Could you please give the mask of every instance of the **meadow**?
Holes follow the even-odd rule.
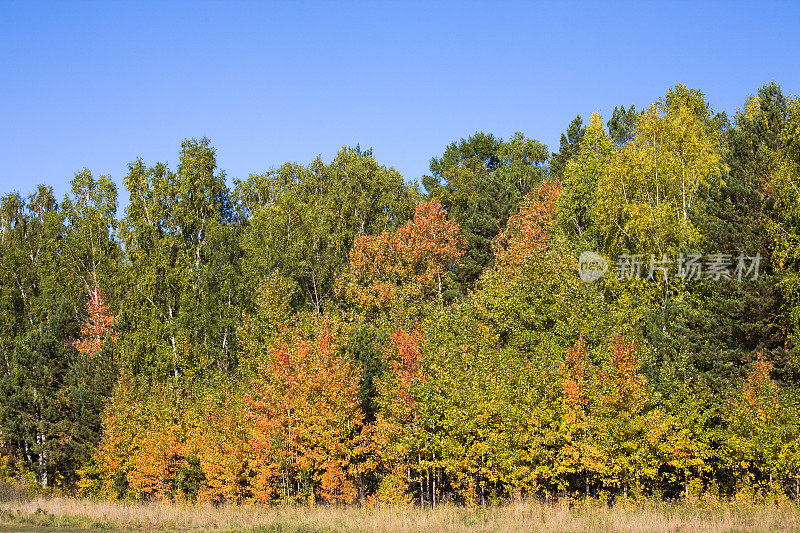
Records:
[[[754,504],[744,501],[673,503],[658,501],[622,501],[612,506],[593,500],[552,503],[521,501],[486,507],[443,505],[434,508],[402,505],[300,506],[220,506],[167,503],[120,503],[68,498],[37,498],[0,503],[0,531],[66,532],[71,531],[222,531],[287,532],[371,532],[382,531],[418,533],[449,532],[603,532],[696,531],[700,532],[793,531],[800,529],[800,507],[793,503]]]

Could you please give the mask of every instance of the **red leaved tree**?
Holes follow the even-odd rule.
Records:
[[[107,339],[114,344],[118,339],[118,334],[114,329],[115,318],[109,313],[104,293],[98,285],[88,291],[87,307],[89,316],[82,326],[80,338],[73,342],[73,346],[83,355],[90,355],[99,352]]]
[[[409,304],[437,296],[441,298],[446,273],[455,267],[464,252],[464,243],[460,229],[438,202],[430,201],[417,206],[414,218],[394,233],[384,232],[376,236],[364,236],[356,238],[350,254],[349,277],[345,291],[348,297],[364,307],[379,308],[395,303]]]
[[[496,241],[496,259],[498,266],[505,266],[514,270],[522,265],[537,251],[547,246],[549,239],[549,231],[555,221],[556,201],[563,188],[559,180],[544,182],[528,194],[519,212],[509,218],[506,229],[499,234]]]

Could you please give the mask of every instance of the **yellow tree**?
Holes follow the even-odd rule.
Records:
[[[602,359],[601,364],[595,364],[584,342],[580,340],[567,351],[562,367],[563,383],[563,401],[562,436],[564,444],[558,456],[557,471],[560,475],[580,475],[587,496],[592,483],[600,481],[604,486],[620,490],[626,498],[630,487],[638,487],[642,479],[655,480],[664,433],[661,413],[655,410],[647,382],[640,368],[639,347],[616,334],[608,346],[600,347],[598,356]]]
[[[577,476],[582,477],[584,494],[589,497],[590,483],[594,482],[596,477],[605,473],[605,464],[601,452],[590,435],[591,427],[590,415],[594,415],[591,402],[595,398],[597,368],[591,360],[587,347],[582,338],[575,345],[567,349],[561,367],[563,391],[560,436],[563,441],[556,458],[554,476],[563,487],[570,477]]]
[[[662,99],[648,107],[637,119],[632,141],[616,151],[606,173],[602,175],[598,185],[595,213],[604,247],[610,253],[629,251],[640,253],[669,253],[681,245],[696,242],[697,232],[691,221],[691,214],[695,206],[699,189],[714,174],[721,170],[720,134],[713,123],[710,109],[701,92],[678,85]]]
[[[793,437],[783,433],[784,427],[791,427],[793,421],[786,419],[787,412],[782,404],[781,392],[779,386],[772,378],[773,364],[762,352],[752,364],[735,400],[729,407],[729,426],[730,432],[727,444],[737,470],[744,469],[745,475],[740,477],[746,482],[760,473],[767,473],[770,485],[779,472],[782,438]]]

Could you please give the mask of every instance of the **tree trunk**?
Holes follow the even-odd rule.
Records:
[[[434,471],[433,481],[432,494],[432,506],[436,508],[436,478],[438,474],[438,472],[436,468]]]
[[[688,503],[689,498],[688,483],[688,470],[685,470],[685,484],[684,482],[685,488],[685,499]]]
[[[423,507],[424,505],[424,498],[423,477],[420,466],[421,464],[421,457],[418,452],[418,470],[420,490],[420,506]]]

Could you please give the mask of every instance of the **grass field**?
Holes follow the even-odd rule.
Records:
[[[53,498],[0,503],[0,531],[58,532],[103,530],[108,531],[252,531],[275,532],[368,532],[388,531],[413,533],[516,531],[549,532],[606,532],[692,531],[713,532],[746,531],[800,531],[800,508],[796,504],[756,505],[731,503],[708,505],[671,504],[650,502],[624,503],[610,507],[587,501],[574,506],[563,504],[553,505],[527,502],[484,508],[441,506],[434,509],[402,506],[357,506],[343,507],[325,506],[303,507],[198,506],[163,503],[113,503],[67,498]]]

